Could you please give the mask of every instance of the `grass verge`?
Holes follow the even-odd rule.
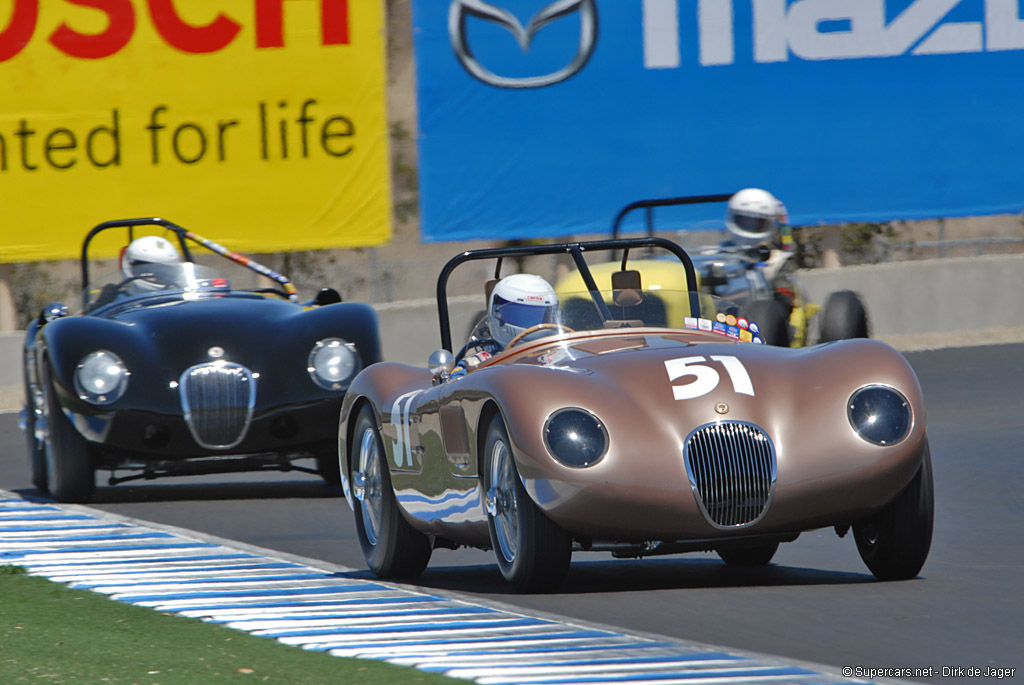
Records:
[[[463,681],[375,661],[335,657],[323,652],[305,650],[223,626],[122,603],[90,591],[73,589],[27,573],[19,566],[0,566],[0,683],[100,684],[158,685],[224,683],[248,683],[377,685],[402,684],[440,685]]]

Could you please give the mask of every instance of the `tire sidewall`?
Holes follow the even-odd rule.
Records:
[[[387,494],[390,489],[390,481],[388,465],[385,461],[382,441],[370,408],[365,406],[358,415],[353,436],[350,464],[350,473],[360,472],[360,446],[366,431],[371,430],[376,441],[378,465],[381,471],[381,484],[383,503],[376,544],[370,541],[366,531],[362,508],[363,504],[361,500],[355,500],[354,510],[357,535],[365,558],[372,571],[378,572],[384,553],[381,548],[386,536],[386,528],[389,522],[388,501]]]
[[[513,473],[516,502],[516,553],[511,561],[505,559],[499,547],[493,515],[487,513],[488,526],[495,557],[503,577],[519,592],[551,592],[559,587],[567,575],[571,559],[572,538],[545,515],[529,496],[517,467],[511,443],[503,418],[498,413],[493,420],[486,434],[484,458],[484,491],[488,492],[491,487],[491,471],[494,445],[500,440],[505,444]]]
[[[356,420],[350,455],[350,473],[358,471],[362,439],[367,430],[371,431],[376,442],[376,449],[381,481],[381,513],[377,541],[371,542],[366,533],[361,501],[355,500],[354,514],[358,538],[367,564],[372,572],[380,578],[414,578],[419,576],[428,564],[432,551],[432,543],[429,537],[413,528],[401,513],[393,490],[387,457],[373,409],[367,404],[360,411]]]
[[[49,370],[41,381],[44,385],[47,428],[47,437],[42,446],[47,492],[59,502],[76,503],[87,503],[95,492],[95,469],[89,444],[77,431],[61,407]]]
[[[46,460],[45,448],[36,437],[37,410],[36,403],[28,378],[27,368],[23,374],[25,394],[26,412],[25,433],[32,483],[39,491],[48,492],[47,485]]]
[[[321,477],[327,484],[335,486],[341,484],[341,469],[337,451],[332,442],[332,447],[326,447],[317,451],[315,457],[317,468]]]
[[[759,325],[760,329],[759,335],[765,344],[782,347],[790,346],[791,337],[789,329],[789,323],[785,316],[782,306],[776,300],[756,300],[748,305],[747,312],[751,319]]]
[[[933,530],[934,510],[934,489],[930,452],[927,447],[921,465],[914,477],[898,495],[880,511],[867,519],[853,526],[854,536],[859,553],[871,572],[881,580],[902,580],[917,577],[929,553]]]
[[[484,456],[484,493],[488,492],[492,486],[492,463],[494,447],[499,440],[504,442],[516,478],[515,491],[517,501],[516,552],[512,561],[506,559],[501,551],[494,517],[488,512],[487,519],[491,542],[499,568],[505,578],[511,580],[519,574],[522,563],[523,537],[524,530],[523,507],[519,505],[527,495],[521,483],[512,453],[510,441],[503,421],[499,415],[492,420],[486,435]]]
[[[866,309],[857,294],[849,290],[841,290],[830,294],[822,310],[821,315],[819,342],[831,342],[831,341],[869,337],[869,327]]]

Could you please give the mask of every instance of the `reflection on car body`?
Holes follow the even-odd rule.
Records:
[[[921,389],[911,367],[897,350],[871,339],[846,340],[799,349],[759,345],[759,323],[736,305],[699,292],[694,264],[678,244],[655,237],[469,251],[452,259],[440,273],[437,290],[442,349],[431,355],[427,368],[384,362],[359,372],[344,399],[339,430],[339,455],[343,484],[368,565],[380,577],[415,577],[426,567],[434,548],[465,546],[492,549],[504,577],[520,591],[552,590],[564,580],[573,553],[604,550],[625,558],[713,549],[729,564],[768,564],[780,543],[795,540],[803,531],[832,526],[842,535],[852,527],[858,549],[871,571],[883,579],[916,576],[928,555],[932,522],[931,470]],[[459,265],[476,260],[503,260],[525,255],[570,255],[585,286],[579,293],[559,293],[556,314],[476,365],[460,364],[483,340],[472,339],[459,349],[450,336],[446,289],[448,277]],[[628,261],[629,251],[650,247],[667,250],[685,289],[649,289]],[[584,256],[613,250],[624,252],[617,272],[599,284]],[[650,302],[669,303],[680,319],[665,315],[666,308]]]
[[[102,223],[87,234],[82,251],[82,310],[75,316],[60,302],[47,307],[28,328],[24,348],[26,407],[23,415],[34,484],[60,501],[88,501],[94,493],[96,469],[110,470],[110,484],[141,478],[238,471],[301,470],[318,473],[329,482],[338,482],[335,428],[342,398],[356,372],[380,360],[376,313],[364,303],[342,303],[338,292],[326,287],[310,302],[302,303],[288,278],[164,219],[137,219]],[[116,273],[94,276],[89,248],[113,235],[120,242],[123,229],[134,244],[137,232],[157,231],[175,243],[185,259],[176,263],[126,263]],[[198,263],[192,253],[198,249],[232,267],[268,280],[271,285],[247,289],[234,288],[218,268]],[[303,466],[301,459],[315,459],[316,466]]]

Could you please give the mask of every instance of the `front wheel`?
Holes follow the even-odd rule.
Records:
[[[325,449],[318,450],[315,455],[317,469],[322,479],[329,485],[341,485],[341,472],[338,452],[335,447]]]
[[[779,547],[779,542],[775,542],[751,547],[718,549],[717,554],[728,566],[759,566],[769,564]]]
[[[849,290],[841,290],[830,294],[820,313],[819,343],[858,338],[868,338],[870,333],[866,308],[857,294]]]
[[[752,301],[747,307],[747,313],[751,320],[759,325],[759,335],[766,345],[789,347],[791,342],[788,318],[781,304],[772,298]]]
[[[392,486],[386,455],[373,410],[365,405],[358,414],[352,443],[354,450],[351,456],[352,484],[356,501],[355,518],[357,533],[364,556],[371,571],[380,578],[417,578],[428,564],[432,551],[430,539],[412,527],[401,514]]]
[[[933,527],[934,505],[932,468],[929,449],[926,444],[924,458],[918,472],[908,485],[889,503],[881,510],[867,519],[853,525],[854,536],[860,555],[871,572],[881,580],[903,580],[917,576],[929,553]]]
[[[511,449],[509,437],[502,418],[499,414],[492,421],[487,433],[485,448],[484,484],[490,536],[501,574],[520,592],[546,592],[555,590],[566,578],[571,559],[571,537],[548,518],[531,500],[520,478]]]
[[[38,433],[47,426],[45,419],[40,412],[41,401],[34,396],[39,393],[37,388],[33,389],[29,382],[29,375],[26,367],[24,374],[24,383],[26,399],[25,422],[24,429],[27,445],[32,483],[39,491],[47,492],[46,473],[46,452],[44,442],[38,438]]]
[[[45,399],[44,419],[46,429],[42,447],[45,460],[44,468],[46,489],[57,502],[84,503],[90,500],[95,491],[95,468],[88,442],[81,436],[61,409],[54,386],[50,379],[49,374],[45,374]]]

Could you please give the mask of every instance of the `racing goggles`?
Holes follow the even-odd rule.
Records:
[[[531,304],[515,301],[509,301],[496,295],[492,307],[492,315],[499,323],[524,328],[528,328],[543,323],[552,323],[556,306],[542,303]]]

